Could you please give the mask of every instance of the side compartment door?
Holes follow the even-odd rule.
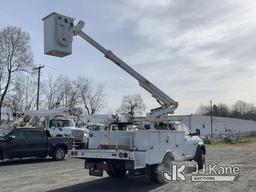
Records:
[[[149,164],[158,164],[162,161],[160,155],[160,134],[159,136],[160,132],[158,131],[149,131],[149,148],[148,150],[149,154],[148,159]]]
[[[175,131],[175,141],[174,150],[176,154],[176,160],[184,160],[185,156],[184,146],[185,140],[185,135],[184,137],[185,133],[182,131]]]

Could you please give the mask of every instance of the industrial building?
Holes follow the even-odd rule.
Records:
[[[193,115],[178,115],[176,116],[172,116],[170,117],[174,120],[181,121],[190,128],[191,132],[196,132],[196,129],[199,129],[202,136],[209,136],[213,135],[214,137],[231,136],[231,135],[244,136],[255,134],[256,134],[256,121],[239,119],[234,118],[218,117],[212,116],[214,117],[209,116]]]

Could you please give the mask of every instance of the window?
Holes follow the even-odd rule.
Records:
[[[56,128],[63,127],[75,127],[75,122],[72,120],[67,120],[57,119],[53,119],[55,120],[51,120],[50,123],[50,128],[53,128],[58,127]]]
[[[118,130],[118,125],[111,125],[111,130],[114,131]]]
[[[202,124],[202,128],[205,128],[205,124]]]
[[[176,130],[175,126],[173,125],[175,124],[169,124],[169,129],[172,130]]]
[[[155,123],[155,128],[158,130],[168,130],[169,128],[167,123],[161,122],[157,122],[159,123]]]
[[[43,137],[42,132],[40,131],[29,131],[29,139],[32,140],[41,140]]]
[[[24,139],[25,140],[26,139],[26,135],[24,130],[17,130],[13,131],[11,134],[10,132],[10,136],[15,136],[15,139]]]
[[[12,130],[13,129],[1,128],[0,129],[0,137],[3,137],[10,133]]]
[[[189,136],[190,132],[188,128],[185,124],[181,123],[175,123],[173,124],[175,128],[175,130],[180,131],[184,131],[187,136],[188,134]]]
[[[146,129],[150,129],[150,125],[149,124],[145,124],[144,127]]]

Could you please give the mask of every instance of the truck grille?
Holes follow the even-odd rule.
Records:
[[[72,136],[75,138],[83,138],[84,136],[84,131],[80,130],[72,130]]]

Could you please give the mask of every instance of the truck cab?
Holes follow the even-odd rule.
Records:
[[[59,117],[51,118],[49,121],[49,127],[47,128],[52,136],[59,137],[72,137],[74,140],[74,146],[77,148],[85,148],[87,144],[86,133],[85,135],[85,130],[76,127],[73,119],[62,116],[57,116]]]

